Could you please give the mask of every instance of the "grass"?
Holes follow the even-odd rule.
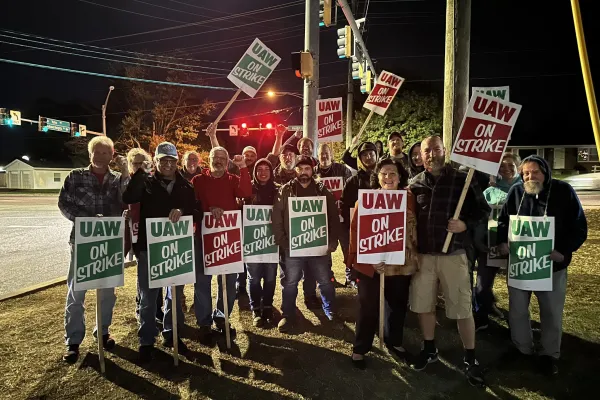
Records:
[[[506,324],[500,320],[487,331],[478,333],[477,350],[480,361],[489,368],[487,390],[470,387],[459,372],[462,351],[455,325],[440,314],[436,340],[443,362],[429,366],[425,372],[416,372],[376,349],[371,353],[367,371],[357,371],[349,363],[357,304],[355,291],[337,288],[340,322],[328,323],[321,313],[306,310],[299,295],[300,328],[297,334],[281,334],[275,329],[253,329],[246,300],[234,309],[231,322],[238,328],[238,343],[230,353],[220,350],[220,345],[206,348],[197,342],[193,313],[187,313],[182,336],[193,352],[189,359],[183,359],[178,368],[174,367],[170,353],[159,345],[156,358],[152,364],[140,366],[137,361],[137,324],[134,316],[135,268],[126,269],[126,286],[118,289],[111,333],[119,344],[113,353],[106,353],[106,376],[100,375],[95,343],[90,335],[94,317],[95,292],[88,292],[88,334],[82,345],[80,362],[72,366],[63,363],[63,309],[66,287],[58,286],[27,296],[0,302],[0,399],[72,399],[95,398],[126,399],[142,398],[161,399],[304,399],[446,399],[457,398],[480,399],[494,398],[509,399],[586,398],[595,391],[596,369],[600,354],[600,283],[598,254],[600,250],[600,211],[588,211],[587,216],[591,228],[589,239],[575,256],[569,272],[560,375],[557,380],[549,380],[536,373],[529,365],[508,366],[500,361],[510,342]],[[416,315],[409,313],[405,337],[406,347],[413,352],[419,351],[420,341]],[[496,292],[501,308],[507,309],[506,287],[502,279],[497,279]],[[339,251],[333,259],[338,280],[344,279]],[[532,319],[539,321],[536,302],[532,300]],[[191,287],[186,287],[189,306],[192,295]],[[281,301],[278,287],[276,305]]]

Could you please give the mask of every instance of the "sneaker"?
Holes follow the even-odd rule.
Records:
[[[66,353],[63,356],[63,360],[68,363],[70,364],[74,364],[78,359],[79,355],[79,347],[78,343],[73,345],[69,345],[68,344]]]
[[[321,309],[321,304],[315,294],[314,296],[305,296],[305,301],[304,301],[307,308],[307,309],[312,310],[316,310]]]
[[[552,377],[558,375],[559,370],[558,369],[557,360],[551,356],[545,355],[540,356],[538,361],[539,365],[539,369],[542,374],[548,377]]]
[[[209,347],[213,345],[213,332],[211,326],[205,325],[199,327],[199,341],[202,345],[209,346]]]
[[[488,329],[489,325],[489,318],[486,316],[480,315],[476,315],[474,316],[475,328],[475,332],[476,332]]]
[[[189,350],[189,349],[185,343],[184,343],[179,337],[177,341],[178,343],[178,353],[182,355],[188,354]],[[173,348],[173,339],[171,338],[163,338],[163,346],[169,348]]]
[[[401,346],[394,346],[388,345],[390,346],[387,346],[388,351],[393,354],[398,358],[403,361],[407,360],[408,354],[406,350]]]
[[[336,319],[336,314],[332,311],[325,311],[325,315],[329,321],[334,321],[335,317]]]
[[[463,366],[465,375],[469,383],[473,386],[485,386],[484,375],[483,370],[476,359],[470,362],[465,359],[463,362]]]
[[[108,334],[105,335],[104,334],[102,338],[103,344],[103,348],[108,351],[113,350],[116,344],[114,339]]]
[[[226,332],[225,325],[224,321],[215,321],[215,331],[220,334],[224,337],[226,336]],[[236,339],[237,335],[236,329],[231,326],[231,323],[229,326],[230,338],[232,342]]]
[[[264,321],[261,314],[260,310],[253,310],[253,326],[256,327],[261,327],[264,325]]]
[[[154,349],[154,345],[140,345],[138,351],[139,349],[139,361],[142,363],[147,363],[152,361],[152,353]]]
[[[162,325],[163,323],[164,317],[164,313],[162,310],[158,310],[156,314],[155,319],[157,324]]]
[[[438,353],[437,348],[434,353],[430,353],[423,350],[419,354],[411,365],[412,368],[417,371],[421,371],[425,369],[428,364],[438,361]]]
[[[357,285],[356,281],[352,280],[346,280],[345,285],[345,287],[353,289],[358,289],[358,285]]]
[[[266,322],[272,322],[273,320],[273,311],[272,307],[265,307],[267,308],[263,308],[262,315],[262,319]]]
[[[361,370],[365,370],[366,368],[366,361],[364,356],[363,355],[353,354],[351,357],[351,361],[353,366],[358,369]],[[359,356],[363,358],[355,358],[355,356],[359,357]]]
[[[291,320],[288,320],[288,318],[284,317],[279,321],[278,326],[278,328],[279,332],[283,333],[287,333],[292,328],[292,324]]]

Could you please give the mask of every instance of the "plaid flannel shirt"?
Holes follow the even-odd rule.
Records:
[[[420,173],[411,180],[410,189],[417,199],[417,225],[418,247],[419,253],[426,254],[441,254],[447,233],[448,222],[453,216],[459,200],[466,178],[466,174],[446,165],[441,174],[437,177],[426,171]],[[453,234],[451,243],[447,255],[459,250],[465,250],[472,245],[470,234],[477,224],[487,221],[490,209],[476,180],[472,180],[459,217],[467,226],[467,230],[459,234]]]
[[[91,166],[72,170],[66,178],[59,194],[58,206],[63,216],[74,223],[76,217],[91,217],[101,214],[104,216],[121,216],[124,208],[122,201],[123,184],[120,173],[109,169],[104,177],[103,183],[101,186],[95,175],[91,172]],[[70,237],[70,243],[74,242],[75,229],[73,224]]]

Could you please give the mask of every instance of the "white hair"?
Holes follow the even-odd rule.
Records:
[[[141,148],[131,148],[127,154],[127,159],[129,163],[132,163],[135,157],[139,155],[145,156],[144,157],[146,161],[150,161],[153,159],[152,158],[148,152]]]
[[[229,154],[227,150],[223,147],[219,146],[215,147],[214,147],[210,150],[209,157],[212,158],[214,157],[214,153],[217,151],[221,151],[226,153],[226,156],[228,160],[229,158]]]
[[[99,145],[109,146],[114,152],[114,142],[109,137],[105,136],[97,136],[88,142],[88,151],[90,154],[93,153],[95,147]]]

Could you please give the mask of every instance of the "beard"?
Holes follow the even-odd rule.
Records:
[[[309,183],[312,178],[305,174],[301,174],[303,175],[298,176],[298,180],[301,184],[305,184]]]
[[[430,160],[426,161],[427,160],[423,160],[423,164],[426,168],[436,172],[440,171],[444,166],[445,164],[445,157],[443,156],[433,156]]]
[[[524,183],[525,192],[529,194],[537,195],[538,194],[543,190],[543,184],[542,182],[534,181],[529,181]]]

